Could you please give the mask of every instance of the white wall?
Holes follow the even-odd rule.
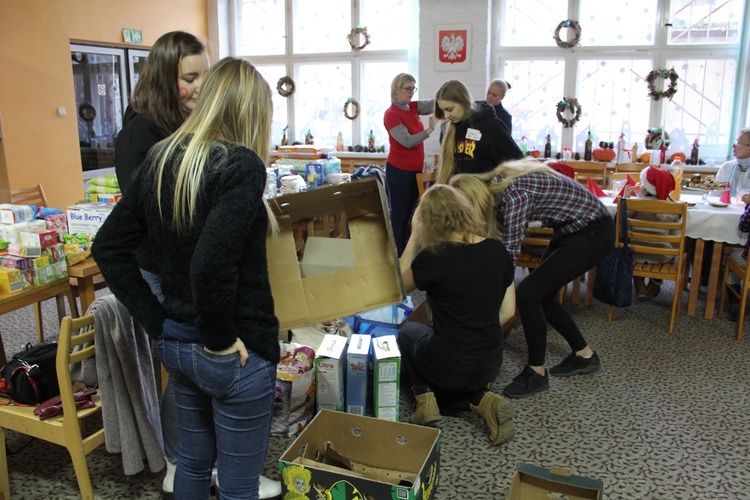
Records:
[[[421,0],[419,19],[419,69],[417,77],[420,99],[433,99],[437,90],[446,80],[459,80],[469,88],[475,100],[484,99],[487,85],[490,79],[490,69],[491,0]],[[470,36],[469,68],[460,70],[436,70],[437,38],[436,25],[468,25],[470,29]],[[430,165],[434,154],[440,153],[437,131],[425,143],[425,156]]]

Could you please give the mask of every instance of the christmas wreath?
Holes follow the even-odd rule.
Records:
[[[648,129],[646,137],[644,141],[645,147],[647,150],[651,150],[660,149],[662,143],[668,146],[671,141],[668,133],[661,128],[654,128],[652,129]]]
[[[276,88],[278,93],[283,97],[289,97],[295,93],[296,87],[294,80],[288,76],[284,76],[278,80]]]
[[[556,106],[557,110],[556,115],[559,122],[563,124],[564,128],[568,128],[571,127],[580,120],[582,112],[581,107],[576,98],[563,98]],[[569,111],[575,115],[571,119],[566,119],[562,114]]]
[[[665,97],[670,101],[677,91],[676,87],[679,76],[673,68],[668,70],[652,70],[645,79],[648,85],[648,94],[651,99],[658,101],[660,98]],[[659,78],[670,81],[669,83],[664,91],[658,92],[654,87],[654,82]]]
[[[347,38],[351,48],[358,51],[363,49],[371,42],[371,38],[367,31],[367,27],[358,26],[355,28],[353,28],[347,36]],[[357,45],[360,34],[363,38],[363,42],[359,45]]]
[[[352,98],[348,98],[343,108],[343,112],[346,118],[350,120],[354,120],[359,116],[360,112],[360,104],[356,99]],[[349,114],[349,108],[350,104],[353,108],[353,114]]]
[[[571,48],[579,44],[581,37],[581,29],[580,24],[576,21],[570,19],[562,21],[556,28],[553,37],[557,45],[561,48]],[[567,41],[562,41],[559,35],[561,28],[569,28],[573,30],[574,37]]]

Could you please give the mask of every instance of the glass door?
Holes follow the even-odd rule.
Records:
[[[125,50],[112,48],[71,44],[71,54],[78,125],[78,131],[84,180],[114,172],[114,144],[117,134],[121,130],[123,117],[127,101],[127,95]]]
[[[127,52],[128,56],[129,78],[129,92],[131,96],[142,71],[148,57],[150,51],[137,49],[128,49]]]

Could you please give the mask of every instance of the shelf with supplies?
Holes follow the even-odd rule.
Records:
[[[360,166],[366,166],[371,164],[375,164],[384,167],[386,162],[387,153],[373,153],[351,152],[338,152],[334,155],[341,160],[341,172],[346,173],[352,173]],[[270,162],[273,163],[279,158],[275,151],[270,153]]]

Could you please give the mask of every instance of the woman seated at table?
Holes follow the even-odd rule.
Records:
[[[750,194],[744,194],[741,200],[745,205],[745,209],[739,220],[739,230],[744,233],[750,233]],[[728,257],[739,263],[744,267],[747,267],[748,251],[750,248],[750,237],[742,248],[734,248]],[[729,306],[728,314],[731,321],[735,321],[738,319],[740,304],[732,293],[728,294]],[[727,284],[736,290],[741,297],[741,287],[740,289],[741,278],[733,272],[730,271],[727,277]]]
[[[640,187],[628,186],[624,192],[625,199],[635,195],[641,198],[648,198],[662,200],[671,200],[669,195],[675,188],[675,179],[669,171],[653,167],[647,167],[640,172]],[[650,278],[647,285],[644,277],[634,276],[633,280],[637,298],[643,301],[650,300],[659,295],[662,281],[658,279]],[[644,220],[658,220],[662,222],[676,222],[680,216],[673,214],[657,214],[628,211],[628,217]],[[641,263],[645,262],[662,264],[670,261],[673,257],[668,255],[646,254],[635,252],[634,261]],[[669,243],[660,244],[653,242],[645,242],[633,240],[633,243],[650,246],[661,246],[670,247]],[[641,231],[648,232],[648,228],[642,228]]]

